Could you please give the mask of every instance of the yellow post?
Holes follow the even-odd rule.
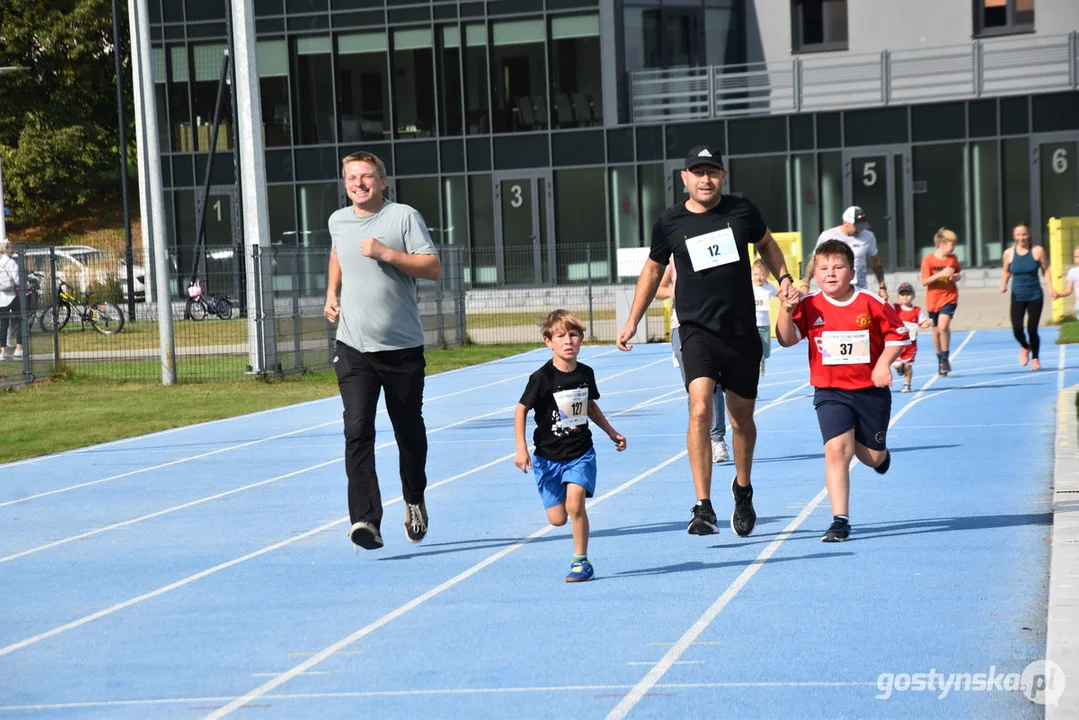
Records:
[[[778,232],[771,235],[782,251],[787,270],[795,279],[796,284],[802,277],[802,248],[800,232]],[[777,298],[772,298],[770,304],[770,323],[772,336],[774,337],[775,323],[780,308],[780,304]],[[754,246],[751,246],[751,263],[755,261],[759,256]],[[773,283],[778,279],[772,278]]]
[[[1079,247],[1079,217],[1066,217],[1064,218],[1050,218],[1048,224],[1048,250],[1050,269],[1050,276],[1049,280],[1057,291],[1064,290],[1064,278],[1071,265],[1074,248]],[[1060,323],[1069,315],[1068,306],[1073,297],[1056,299],[1052,303],[1052,323]]]

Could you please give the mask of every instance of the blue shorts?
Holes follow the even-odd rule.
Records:
[[[823,388],[815,389],[814,403],[824,444],[854,428],[856,442],[872,450],[886,450],[886,435],[890,419],[891,401],[891,391],[887,388],[875,387],[857,390],[847,390]]]
[[[533,470],[538,490],[546,510],[565,502],[566,498],[565,484],[570,483],[582,486],[585,490],[587,499],[593,497],[595,489],[597,472],[595,448],[591,448],[579,457],[569,461],[558,461],[546,459],[539,456],[533,456]]]
[[[933,326],[937,326],[938,322],[938,316],[942,314],[954,317],[954,314],[957,308],[957,303],[952,302],[944,305],[937,311],[928,313],[928,316],[932,322]]]

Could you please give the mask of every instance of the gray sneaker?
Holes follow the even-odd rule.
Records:
[[[724,440],[711,440],[712,458],[713,463],[722,463],[729,462],[730,458],[728,446]]]
[[[382,548],[384,544],[378,528],[371,523],[363,521],[359,521],[352,525],[349,532],[349,536],[354,545],[357,549],[361,547],[368,550],[373,550]]]
[[[410,542],[419,543],[424,539],[427,532],[428,516],[425,505],[425,501],[418,504],[410,504],[406,503],[405,528],[407,538]]]

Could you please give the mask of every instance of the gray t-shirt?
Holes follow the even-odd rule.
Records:
[[[387,200],[375,214],[364,217],[357,216],[351,206],[335,211],[328,221],[332,249],[336,252],[342,273],[340,296],[340,313],[336,335],[337,340],[361,352],[373,352],[420,347],[425,344],[417,300],[416,279],[388,264],[362,255],[361,247],[363,238],[374,237],[391,249],[411,254],[434,254],[436,250],[420,213],[412,207]]]
[[[877,241],[873,232],[867,229],[858,232],[851,236],[846,236],[839,227],[833,227],[822,232],[819,237],[815,248],[820,246],[825,240],[836,239],[841,240],[850,246],[854,255],[854,266],[855,276],[853,284],[862,289],[867,289],[868,263],[868,258],[878,255]]]

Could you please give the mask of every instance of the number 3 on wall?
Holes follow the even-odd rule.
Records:
[[[1055,174],[1064,174],[1068,169],[1067,149],[1063,148],[1059,148],[1053,151],[1051,165]]]
[[[866,187],[870,187],[876,184],[878,177],[877,173],[875,169],[877,163],[874,161],[864,163],[862,176],[863,178],[863,183]]]
[[[521,184],[515,184],[510,187],[510,190],[512,197],[510,203],[513,208],[520,208],[523,204],[523,192]]]

